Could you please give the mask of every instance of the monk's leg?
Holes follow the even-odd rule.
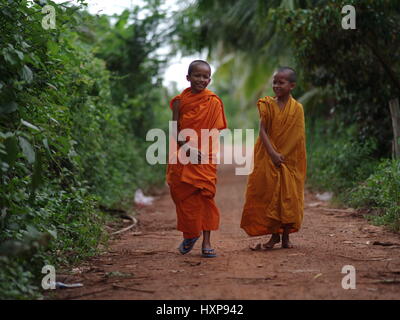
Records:
[[[211,235],[211,231],[207,230],[206,230],[204,231],[203,232],[202,254],[202,257],[209,258],[213,258],[217,257],[217,255],[215,251],[216,250],[212,248],[210,239]]]
[[[280,242],[280,234],[278,233],[273,233],[271,237],[268,242],[264,243],[260,242],[252,245],[250,245],[250,249],[254,251],[265,249],[272,249],[275,245],[276,244]]]
[[[198,189],[194,187],[189,184],[183,183],[176,183],[170,187],[172,197],[174,201],[176,207],[177,221],[177,230],[183,232],[183,239],[191,239],[196,238],[201,236],[202,226],[202,221],[199,216],[198,211],[199,204],[198,197]]]
[[[263,247],[266,249],[271,249],[275,246],[274,245],[280,242],[280,234],[278,233],[273,233],[270,239],[267,243],[263,244]]]
[[[282,243],[282,248],[293,248],[293,246],[290,241],[289,238],[289,232],[292,226],[292,224],[287,224],[283,226]]]
[[[203,236],[202,249],[209,249],[213,248],[211,246],[211,240],[210,242],[211,235],[211,231],[203,231]]]
[[[188,252],[192,249],[197,240],[200,236],[198,234],[190,233],[183,232],[183,236],[184,240],[183,241],[178,249],[184,254],[183,252],[187,253]]]
[[[212,251],[211,238],[211,230],[217,230],[219,226],[219,222],[220,216],[218,208],[216,206],[215,201],[213,195],[206,190],[202,190],[199,196],[199,203],[196,207],[199,211],[202,220],[203,238],[202,246],[203,254],[204,256],[204,251],[210,252]],[[214,255],[214,252],[208,255]]]
[[[192,239],[197,237],[198,238],[201,236],[197,233],[193,233],[183,232],[183,238],[186,239]]]

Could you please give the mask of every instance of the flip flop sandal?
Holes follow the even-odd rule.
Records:
[[[191,251],[194,245],[199,238],[200,237],[197,237],[189,239],[184,239],[178,248],[181,254],[186,254]]]
[[[217,257],[217,254],[216,254],[214,249],[202,249],[202,257],[207,258],[213,258]]]

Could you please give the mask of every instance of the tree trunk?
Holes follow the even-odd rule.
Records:
[[[389,106],[391,114],[393,130],[393,134],[394,138],[393,143],[394,149],[393,147],[394,158],[399,159],[400,159],[400,114],[399,99],[397,98],[389,101]]]

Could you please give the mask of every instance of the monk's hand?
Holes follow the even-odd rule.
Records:
[[[198,163],[201,164],[202,163],[203,155],[199,149],[198,151]]]
[[[191,158],[189,159],[194,159],[196,156],[197,160],[198,165],[199,164],[203,161],[202,160],[203,155],[199,149],[192,147],[188,147],[186,151],[186,156],[189,157]],[[196,163],[195,161],[191,161],[192,163]]]
[[[285,159],[283,155],[279,153],[275,152],[270,155],[272,161],[277,168],[280,168],[282,164],[283,162],[284,164]]]

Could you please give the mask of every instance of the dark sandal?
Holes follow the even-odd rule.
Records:
[[[197,238],[185,239],[183,240],[178,249],[182,255],[185,254],[186,254],[191,251],[194,245],[199,238],[200,237],[195,237]]]
[[[217,257],[217,254],[216,254],[214,249],[204,249],[203,247],[202,252],[202,257],[209,258],[213,258]]]

